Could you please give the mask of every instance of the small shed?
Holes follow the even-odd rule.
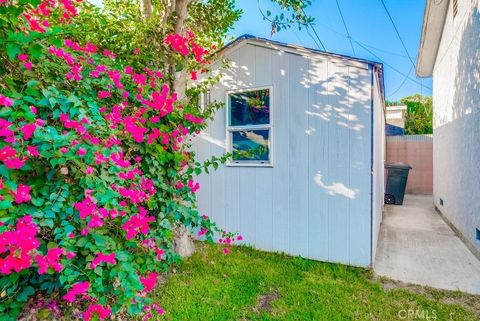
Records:
[[[233,155],[231,161],[209,175],[200,175],[199,180],[201,187],[197,195],[199,210],[213,218],[221,228],[241,233],[244,242],[262,250],[281,252],[313,259],[366,267],[373,262],[383,209],[385,125],[382,65],[379,63],[277,42],[244,34],[221,50],[221,55],[231,63],[227,69],[221,63],[212,66],[215,72],[222,74],[221,80],[205,97],[210,102],[221,102],[225,106],[218,111],[206,130],[196,138],[195,147],[198,157],[203,160],[229,152]]]

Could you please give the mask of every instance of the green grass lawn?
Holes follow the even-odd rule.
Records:
[[[379,320],[480,320],[480,297],[455,292],[439,291],[421,287],[402,286],[383,280],[373,280],[370,271],[362,269],[262,252],[245,247],[234,247],[229,255],[224,255],[220,246],[197,243],[197,253],[191,258],[187,259],[168,276],[166,283],[157,290],[159,301],[166,311],[165,319],[175,321],[210,320],[214,321],[229,320]],[[417,314],[408,316],[408,309]],[[385,290],[387,284],[390,290]]]

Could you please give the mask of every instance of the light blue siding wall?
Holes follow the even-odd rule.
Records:
[[[375,257],[384,207],[384,200],[385,178],[384,162],[386,158],[385,153],[386,145],[384,108],[382,99],[379,90],[374,90],[373,95],[374,122],[373,151],[373,191],[372,204],[373,208],[372,217],[372,257],[375,258]],[[373,79],[373,88],[379,88],[380,85],[376,76]]]
[[[264,86],[272,86],[273,167],[223,167],[210,175],[201,175],[199,179],[201,187],[198,194],[200,210],[214,219],[225,229],[240,232],[246,243],[265,250],[279,251],[319,260],[337,262],[359,266],[368,266],[371,262],[371,141],[372,135],[371,112],[371,71],[367,64],[329,56],[294,53],[261,46],[254,43],[244,42],[228,50],[225,55],[231,62],[231,69],[223,71],[224,75],[221,82],[211,91],[211,101],[225,102],[226,90]],[[226,130],[225,125],[225,109],[220,109],[209,127],[196,141],[196,149],[199,157],[204,159],[213,154],[220,155],[225,152]]]

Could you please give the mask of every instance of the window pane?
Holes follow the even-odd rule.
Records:
[[[232,131],[232,144],[233,148],[232,155],[234,161],[243,161],[247,160],[264,161],[269,161],[269,130],[268,129],[264,130],[238,131]]]
[[[270,123],[269,115],[270,105],[270,93],[268,89],[229,94],[230,112],[230,126],[258,125]]]

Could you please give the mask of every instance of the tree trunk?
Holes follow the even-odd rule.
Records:
[[[193,242],[193,238],[189,232],[183,224],[179,223],[175,225],[174,230],[175,237],[174,238],[174,251],[183,258],[189,257],[195,253],[195,247]]]
[[[183,32],[185,22],[187,15],[187,11],[190,0],[176,0],[175,4],[176,22],[174,32],[178,34],[182,34]]]
[[[153,9],[151,0],[142,0],[142,11],[144,20],[147,20],[152,17]]]

